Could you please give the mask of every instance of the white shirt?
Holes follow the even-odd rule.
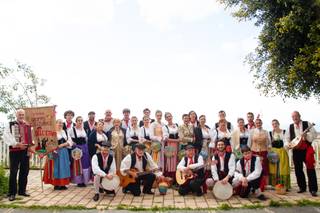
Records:
[[[93,174],[103,177],[105,177],[107,175],[104,171],[100,169],[98,161],[98,158],[96,154],[92,157],[92,160],[91,161]],[[112,175],[116,174],[116,165],[114,157],[113,160],[109,170],[108,174]],[[105,158],[106,164],[107,167],[107,162],[109,155]]]
[[[97,132],[96,131],[97,142],[107,142],[108,141],[108,137],[103,133],[102,134]]]
[[[177,166],[177,170],[181,170],[183,171],[187,169],[188,166],[190,169],[194,169],[203,165],[204,165],[204,162],[202,156],[198,156],[198,163],[196,163],[190,164],[190,160],[188,157],[187,168],[185,165],[185,157],[183,157]],[[195,162],[195,156],[192,157],[193,162]]]
[[[77,133],[77,138],[86,138],[87,140],[87,135],[84,129],[84,128],[79,129],[75,127],[76,135]],[[69,132],[68,132],[71,138],[75,138],[75,136],[73,128],[69,129]]]
[[[130,143],[134,140],[130,137],[136,136],[138,137],[140,133],[140,128],[137,126],[134,130],[134,128],[130,126],[131,127],[128,127],[126,131],[126,135],[127,143],[130,144],[132,144]]]
[[[219,130],[219,128],[215,129],[212,129],[213,140],[210,142],[209,146],[210,148],[214,148],[215,146],[215,142],[219,139],[227,138],[230,139],[231,137],[231,133],[227,128],[226,132],[223,132]]]
[[[177,125],[173,123],[172,126],[166,125],[164,125],[163,131],[163,135],[165,141],[166,140],[168,139],[170,134],[178,134],[178,127]]]
[[[308,142],[312,143],[313,140],[317,137],[317,133],[314,127],[312,127],[308,132],[306,138]],[[294,129],[295,135],[296,137],[300,136],[303,132],[303,128],[302,121],[300,121],[299,126],[299,128],[295,123],[294,125]],[[290,125],[289,127],[286,131],[285,136],[285,146],[287,146],[290,141],[291,143],[290,136]],[[308,124],[308,126],[310,126],[312,125],[309,121]]]
[[[126,171],[130,170],[131,166],[131,154],[129,154],[121,161],[120,171],[123,176],[125,176],[127,175]],[[158,169],[158,165],[154,162],[150,154],[146,152],[145,153],[147,157],[147,168],[148,166],[150,170],[153,170]],[[140,161],[137,157],[135,167],[139,172],[143,172],[142,159]],[[162,175],[162,172],[158,171],[154,173],[158,177]],[[143,155],[142,157],[144,157]]]
[[[254,170],[251,174],[250,172],[251,164],[252,160],[249,160],[248,164],[245,163],[245,175],[248,181],[251,181],[256,179],[260,177],[262,171],[262,167],[261,162],[259,157],[256,157],[255,166],[254,165]],[[240,180],[244,177],[242,173],[242,168],[239,160],[236,165],[235,175],[235,179]]]
[[[145,136],[149,136],[150,138],[150,127],[147,128],[143,126],[140,128],[139,137],[139,141],[143,142],[146,141]]]
[[[14,134],[13,135],[10,131],[10,125],[8,124],[5,128],[4,130],[3,137],[5,143],[9,146],[16,146],[18,142],[16,140]]]
[[[72,141],[70,136],[68,133],[68,136],[64,130],[60,130],[62,131],[57,131],[57,140],[59,140],[63,138],[64,138],[71,148],[72,144],[73,146],[73,141]]]
[[[234,154],[231,154],[230,157],[228,164],[229,172],[228,170],[228,175],[229,177],[233,177],[235,172],[235,166],[236,168],[235,162],[235,158]],[[217,168],[217,165],[215,164],[213,165],[211,165],[211,169],[212,175],[213,180],[218,181],[219,179]],[[219,157],[220,159],[220,171],[224,171],[224,162],[225,154],[224,157]],[[215,157],[213,155],[212,160],[213,163],[215,161]]]

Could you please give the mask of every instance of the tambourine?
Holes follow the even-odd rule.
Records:
[[[165,157],[170,158],[174,156],[176,152],[176,147],[170,146],[166,146],[164,149],[164,153]]]
[[[279,156],[276,152],[272,151],[270,151],[269,153],[268,151],[267,157],[270,163],[275,164],[279,162]]]
[[[71,151],[71,155],[74,160],[80,160],[83,154],[82,150],[80,148],[76,148]]]
[[[160,151],[161,149],[161,143],[156,141],[153,141],[151,145],[151,151],[156,153]]]
[[[120,184],[120,180],[118,176],[116,175],[115,174],[111,180],[110,180],[106,178],[102,178],[101,184],[104,189],[107,190],[111,191],[116,189],[118,188]]]
[[[232,185],[228,182],[226,184],[222,184],[222,183],[223,182],[220,181],[216,182],[213,189],[213,193],[215,197],[221,200],[227,200],[231,197],[233,193],[233,189]]]

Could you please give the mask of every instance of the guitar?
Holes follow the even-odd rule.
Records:
[[[197,174],[193,173],[195,172],[207,166],[206,165],[205,163],[204,165],[203,165],[191,170],[192,172],[190,173],[184,172],[186,171],[177,170],[176,173],[176,181],[179,185],[183,185],[190,181],[191,180],[196,178],[197,176]]]
[[[132,175],[126,174],[128,175],[124,176],[119,172],[120,184],[120,186],[124,188],[127,187],[130,183],[134,183],[136,182],[136,178],[135,179]],[[138,177],[144,175],[153,173],[159,170],[160,169],[155,169],[147,171],[141,172],[140,172],[135,168],[128,170],[132,172],[133,172],[137,175],[135,176]]]
[[[302,135],[306,134],[314,125],[315,127],[315,125],[313,122],[309,127],[305,129],[301,135],[294,138],[290,143],[292,148],[297,148],[299,147],[302,140]]]

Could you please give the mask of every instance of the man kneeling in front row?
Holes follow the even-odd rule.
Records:
[[[227,184],[229,181],[230,185],[234,176],[235,170],[235,155],[229,152],[226,152],[225,147],[225,142],[222,140],[219,141],[217,141],[217,151],[212,158],[211,168],[212,178],[207,178],[206,183],[209,189],[212,189],[215,183],[219,181],[223,184]]]
[[[259,187],[260,185],[262,171],[262,167],[261,162],[259,157],[255,156],[253,156],[251,151],[249,147],[244,145],[241,149],[243,156],[237,163],[236,166],[235,176],[232,184],[234,188],[235,186],[236,191],[242,198],[246,198],[248,197],[250,192],[254,192],[254,193],[258,199],[262,200],[266,200],[267,199],[261,192]]]
[[[99,192],[103,192],[103,188],[101,184],[102,180],[102,178],[106,178],[111,181],[112,180],[114,175],[116,175],[116,166],[115,161],[112,155],[110,154],[109,153],[111,144],[107,143],[102,143],[100,150],[100,153],[95,154],[92,158],[92,168],[94,176],[94,184],[95,194],[93,198],[94,202],[99,200]],[[111,194],[115,195],[115,191],[104,190],[107,194]]]
[[[126,193],[129,191],[135,196],[140,196],[141,192],[140,186],[143,181],[143,194],[155,194],[151,190],[154,182],[156,178],[163,178],[162,172],[157,171],[158,166],[153,160],[149,153],[145,152],[145,148],[146,148],[144,144],[139,143],[135,145],[134,154],[129,154],[122,160],[120,169],[121,175],[125,176],[129,175],[135,179],[135,183],[130,183],[125,187],[123,188],[123,192]],[[137,174],[142,172],[146,172],[141,175]],[[146,171],[148,167],[149,171]]]

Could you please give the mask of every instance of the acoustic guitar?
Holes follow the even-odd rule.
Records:
[[[302,140],[302,135],[306,134],[314,125],[315,127],[315,125],[313,122],[309,127],[305,129],[301,135],[294,138],[290,143],[292,148],[294,148],[294,149],[299,147],[301,144],[300,144]]]
[[[128,175],[124,176],[120,173],[119,174],[120,182],[120,186],[124,188],[127,187],[130,183],[134,183],[136,182],[136,178],[135,179],[132,175],[126,174]],[[135,168],[128,170],[136,174],[136,177],[143,176],[144,175],[153,173],[159,170],[160,169],[155,169],[147,171],[141,172],[140,172]]]
[[[205,163],[204,165],[203,165],[191,170],[191,173],[188,173],[184,171],[178,170],[176,172],[176,181],[179,185],[183,185],[187,183],[191,180],[196,178],[197,176],[197,174],[195,172],[207,166],[206,165]]]

